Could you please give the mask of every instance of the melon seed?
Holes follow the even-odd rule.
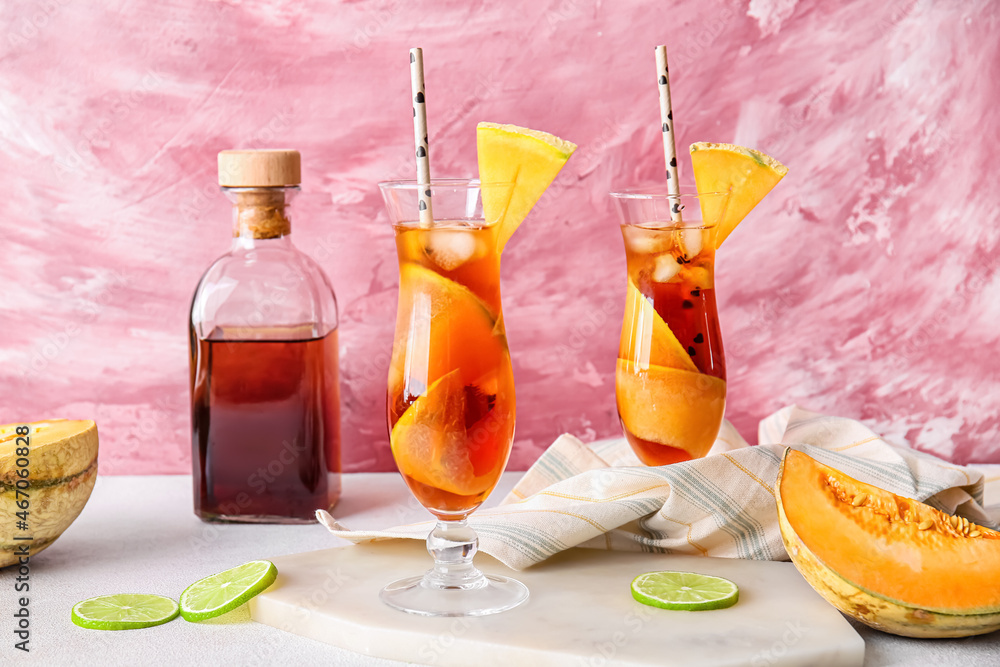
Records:
[[[948,518],[950,523],[953,528],[957,528],[959,524],[959,517],[956,515],[952,515]]]
[[[926,519],[918,524],[918,530],[926,530],[932,527],[934,523],[933,519]]]
[[[856,495],[852,502],[852,506],[858,507],[864,503],[867,498],[867,494],[863,493]]]
[[[971,538],[975,538],[980,536],[981,535],[980,531],[974,529],[967,535]]]

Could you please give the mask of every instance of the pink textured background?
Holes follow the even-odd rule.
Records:
[[[345,462],[348,470],[393,470],[384,423],[384,389],[395,307],[397,274],[391,234],[375,184],[379,179],[413,176],[406,48],[425,47],[433,170],[438,176],[474,174],[474,126],[480,119],[520,124],[555,132],[581,147],[509,247],[504,264],[505,311],[518,388],[519,418],[512,469],[524,468],[563,430],[591,439],[619,434],[613,395],[613,369],[624,298],[624,253],[606,193],[610,188],[657,179],[663,170],[652,63],[654,44],[668,42],[680,145],[702,139],[756,146],[786,162],[792,172],[720,251],[718,287],[730,377],[728,417],[753,441],[757,420],[787,403],[863,419],[894,437],[957,461],[1000,461],[1000,394],[997,152],[1000,147],[1000,5],[990,2],[764,0],[591,3],[575,0],[401,2],[80,2],[42,0],[0,7],[0,138],[4,249],[0,273],[0,422],[60,416],[97,419],[102,432],[102,473],[187,472],[190,458],[185,325],[190,297],[202,270],[229,246],[229,213],[215,183],[215,153],[229,147],[297,146],[304,155],[305,190],[295,228],[298,244],[326,267],[340,298]]]

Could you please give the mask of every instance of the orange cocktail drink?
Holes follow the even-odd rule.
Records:
[[[387,408],[391,450],[399,471],[416,499],[438,519],[426,544],[436,563],[428,572],[389,583],[381,592],[382,601],[402,611],[431,616],[478,615],[499,612],[525,602],[529,593],[521,582],[502,576],[485,574],[472,564],[479,540],[465,519],[489,496],[505,468],[513,441],[515,410],[513,375],[503,321],[500,292],[501,214],[483,203],[509,200],[513,185],[481,184],[476,180],[434,180],[427,184],[389,182],[380,184],[394,227],[400,275],[397,321],[388,379]],[[423,215],[419,200],[424,196],[433,198],[434,217]]]
[[[515,400],[511,363],[502,318],[500,294],[500,253],[497,243],[497,225],[482,221],[442,219],[425,228],[418,222],[404,222],[394,225],[400,272],[400,290],[396,329],[388,385],[388,419],[393,456],[409,488],[422,505],[441,519],[464,518],[487,498],[505,468],[514,436]]]
[[[729,193],[690,195],[614,193],[621,217],[628,272],[627,298],[616,370],[616,401],[625,436],[640,460],[647,465],[662,465],[703,457],[713,444],[723,420],[726,393],[725,361],[716,305],[714,271],[716,225],[724,213]],[[683,221],[671,220],[670,210],[675,207],[684,211]]]
[[[432,616],[463,616],[493,614],[515,607],[528,599],[528,588],[513,578],[481,572],[473,563],[479,538],[466,519],[491,493],[506,466],[513,440],[515,413],[514,383],[501,306],[500,287],[500,257],[509,239],[575,149],[575,145],[548,134],[511,125],[480,123],[476,130],[479,171],[482,179],[430,179],[426,156],[426,131],[419,127],[422,91],[414,108],[417,130],[418,180],[379,183],[394,229],[400,276],[397,319],[388,380],[387,411],[391,450],[398,469],[415,498],[438,519],[426,542],[435,566],[423,574],[392,581],[381,590],[380,599],[391,607],[410,613]],[[410,62],[419,71],[420,51],[413,49]],[[415,89],[422,90],[418,75]]]

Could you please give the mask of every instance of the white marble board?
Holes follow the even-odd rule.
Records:
[[[541,667],[584,667],[658,665],[681,665],[774,667],[800,665],[849,667],[863,664],[864,642],[842,615],[811,589],[790,563],[573,549],[525,571],[514,573],[483,553],[475,561],[485,571],[516,576],[528,586],[532,596],[525,605],[502,614],[476,618],[426,618],[395,611],[379,601],[378,592],[386,582],[427,569],[430,558],[420,542],[400,541],[360,546],[349,546],[273,558],[280,573],[275,585],[249,603],[253,620],[370,656],[441,666],[531,665]],[[663,569],[693,571],[727,577],[740,586],[741,600],[730,609],[698,612],[665,611],[641,605],[630,597],[629,582],[640,573]]]

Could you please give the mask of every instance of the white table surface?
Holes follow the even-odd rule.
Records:
[[[245,607],[224,617],[224,622],[187,623],[182,618],[155,628],[117,632],[90,631],[71,624],[70,611],[75,602],[97,595],[130,592],[156,593],[176,598],[186,586],[201,577],[250,560],[344,545],[319,525],[292,526],[201,523],[193,514],[190,476],[121,476],[99,478],[91,499],[79,518],[52,547],[32,559],[30,567],[31,653],[15,650],[12,613],[18,593],[14,592],[16,573],[11,567],[0,571],[0,665],[21,664],[60,665],[382,665],[402,664],[359,655],[250,621]],[[1000,665],[1000,633],[957,640],[916,640],[888,635],[854,624],[866,643],[866,666]],[[386,527],[427,517],[395,473],[345,474],[342,498],[334,514],[349,527]],[[496,503],[520,477],[520,473],[507,473],[490,499]]]

